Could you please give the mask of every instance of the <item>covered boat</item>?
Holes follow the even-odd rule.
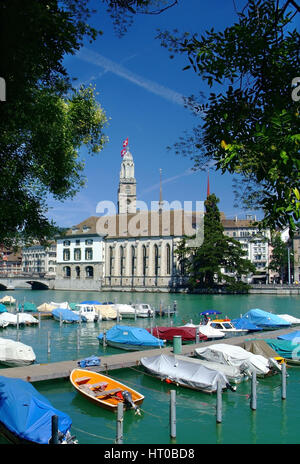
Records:
[[[52,314],[55,320],[65,323],[75,323],[80,322],[81,318],[80,315],[70,310],[62,308],[57,308],[53,310],[52,309]]]
[[[196,327],[184,326],[180,327],[156,327],[152,329],[152,334],[161,340],[165,340],[171,342],[173,341],[174,336],[181,336],[182,342],[188,342],[192,341],[195,342],[196,338]],[[207,340],[207,337],[200,332],[199,335],[199,340]],[[151,329],[146,329],[150,332]]]
[[[239,329],[245,329],[249,331],[247,332],[252,332],[264,330],[260,327],[259,327],[251,322],[249,319],[242,317],[240,318],[232,319],[231,321],[234,326],[235,327]]]
[[[154,315],[154,311],[149,304],[141,303],[137,304],[133,304],[131,305],[136,312],[137,313],[137,317],[146,318],[153,317]]]
[[[77,314],[79,314],[84,322],[96,322],[99,318],[98,314],[97,313],[93,304],[84,304],[82,303],[75,306],[75,310]]]
[[[121,325],[116,325],[110,329],[106,333],[106,340],[107,344],[113,347],[133,351],[138,351],[146,349],[157,348],[164,346],[164,342],[152,335],[144,328]],[[100,333],[98,337],[99,341],[103,341],[104,333]]]
[[[4,296],[1,300],[0,298],[0,303],[7,305],[11,304],[15,304],[16,303],[16,299],[13,297],[9,295]]]
[[[283,358],[279,356],[277,352],[271,348],[265,340],[261,339],[252,340],[247,340],[243,342],[242,342],[238,345],[247,351],[251,352],[252,354],[261,355],[268,359],[272,358],[279,362],[280,362],[284,359]]]
[[[37,312],[37,308],[35,304],[31,302],[24,302],[24,303],[19,305],[18,307],[19,311],[33,312]]]
[[[99,305],[94,305],[96,312],[101,320],[113,320],[117,319],[117,311],[114,305],[112,304],[107,304],[101,305],[103,304]],[[122,317],[119,313],[119,318],[121,321]]]
[[[7,312],[7,307],[2,303],[0,303],[0,313]]]
[[[119,303],[114,305],[117,312],[121,315],[123,319],[125,318],[130,319],[134,319],[136,316],[136,312],[134,308],[130,305],[126,304],[119,304]]]
[[[12,367],[15,366],[24,366],[32,364],[35,360],[36,356],[31,346],[26,345],[20,342],[9,339],[4,338],[0,338],[0,363],[4,365]]]
[[[207,340],[211,340],[220,339],[225,337],[225,334],[221,331],[210,326],[206,325],[195,325],[191,323],[188,323],[183,326],[184,327],[193,327],[197,329],[198,328],[199,328],[199,332],[203,335],[207,337]]]
[[[288,364],[300,365],[300,342],[296,343],[292,340],[272,339],[267,339],[265,340],[272,349],[278,353],[278,355],[284,358]]]
[[[288,322],[292,325],[300,325],[300,319],[290,315],[286,314],[279,314],[278,316]]]
[[[58,419],[59,443],[74,443],[70,430],[72,422],[68,415],[53,407],[47,398],[42,395],[28,382],[18,379],[0,376],[0,419],[1,431],[11,443],[48,444],[51,439],[52,427],[52,416],[56,415]]]
[[[114,411],[118,408],[118,403],[122,402],[126,409],[134,409],[138,413],[140,412],[138,406],[142,404],[144,396],[135,390],[118,381],[99,373],[87,370],[77,368],[72,371],[70,375],[70,381],[77,391],[83,396],[95,404],[109,410]]]
[[[54,306],[50,303],[45,303],[47,302],[43,303],[37,307],[37,310],[40,312],[44,312],[51,313],[54,308],[55,310],[56,306]]]
[[[287,334],[278,336],[277,339],[282,340],[289,340],[294,342],[294,344],[299,344],[300,342],[300,331],[298,330],[299,331],[294,331]]]
[[[232,322],[231,320],[226,318],[227,319],[218,319],[210,320],[203,326],[211,327],[215,329],[219,330],[224,333],[226,339],[230,337],[246,335],[248,333],[248,329],[242,328],[236,328]],[[200,330],[202,330],[201,325],[200,326]]]
[[[215,370],[207,368],[194,362],[189,361],[188,359],[184,360],[173,355],[160,354],[162,355],[141,358],[141,363],[145,369],[161,379],[174,384],[208,393],[214,393],[217,389],[218,382],[222,383],[220,388],[224,389],[231,388],[228,380],[224,374]]]
[[[271,373],[271,367],[268,359],[260,355],[255,355],[247,351],[239,346],[220,343],[201,348],[196,348],[195,351],[196,356],[202,359],[238,367],[245,375],[250,376],[254,370],[258,376],[265,376]]]
[[[287,321],[272,313],[258,309],[250,309],[243,317],[249,320],[249,321],[265,330],[271,330],[290,327],[288,326],[292,325]]]
[[[68,302],[60,302],[62,303],[51,302],[50,305],[54,307],[52,308],[60,308],[69,309],[69,310],[71,309]]]

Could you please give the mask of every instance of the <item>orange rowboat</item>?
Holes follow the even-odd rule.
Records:
[[[70,375],[70,381],[77,391],[83,396],[95,404],[96,404],[109,410],[116,411],[118,406],[118,403],[123,402],[126,409],[135,409],[136,413],[140,414],[138,406],[143,402],[144,396],[131,388],[107,376],[92,371],[81,369],[74,369]]]

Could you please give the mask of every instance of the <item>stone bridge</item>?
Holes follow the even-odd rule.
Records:
[[[22,276],[16,275],[18,276],[14,276],[4,277],[0,276],[0,291],[3,290],[23,289],[42,290],[53,289],[55,280],[53,277],[53,279],[37,277],[29,276]]]

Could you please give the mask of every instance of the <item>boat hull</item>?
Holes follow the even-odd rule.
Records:
[[[82,396],[87,399],[94,404],[103,408],[107,410],[113,411],[117,411],[118,403],[123,400],[115,396],[111,396],[106,399],[103,396],[102,399],[98,398],[89,387],[95,383],[104,382],[108,384],[106,390],[109,390],[119,388],[121,392],[121,390],[126,390],[132,395],[132,399],[135,406],[141,405],[144,399],[144,396],[135,390],[129,387],[124,384],[102,374],[88,370],[80,369],[74,369],[70,375],[70,380],[73,386],[80,394]],[[79,380],[83,377],[90,379],[79,385]]]
[[[110,341],[111,340],[107,340],[107,344],[112,347],[121,349],[129,351],[140,351],[152,349],[157,349],[160,347],[156,345],[151,346],[135,345],[128,344]]]

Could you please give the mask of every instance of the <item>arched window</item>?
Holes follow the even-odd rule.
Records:
[[[124,256],[124,250],[123,246],[120,246],[120,275],[122,276],[124,272],[125,257]]]
[[[76,274],[76,278],[80,278],[80,266],[76,266],[75,269]]]
[[[159,265],[159,254],[158,247],[155,243],[154,248],[154,271],[156,277],[158,275]]]
[[[109,249],[109,275],[111,276],[113,272],[114,260],[113,262],[114,258],[114,251],[112,246],[110,246]]]
[[[86,278],[93,278],[94,274],[94,270],[93,266],[88,266],[85,268],[86,274]]]
[[[143,266],[143,273],[144,277],[146,275],[147,265],[147,250],[145,245],[143,245],[142,250]]]
[[[71,277],[71,270],[70,266],[64,266],[63,271],[64,273],[64,277],[67,278]]]
[[[136,261],[135,248],[134,246],[131,246],[131,275],[135,275],[135,265]]]
[[[166,270],[167,274],[171,274],[171,249],[169,244],[167,244],[166,247],[166,268],[167,268]]]

